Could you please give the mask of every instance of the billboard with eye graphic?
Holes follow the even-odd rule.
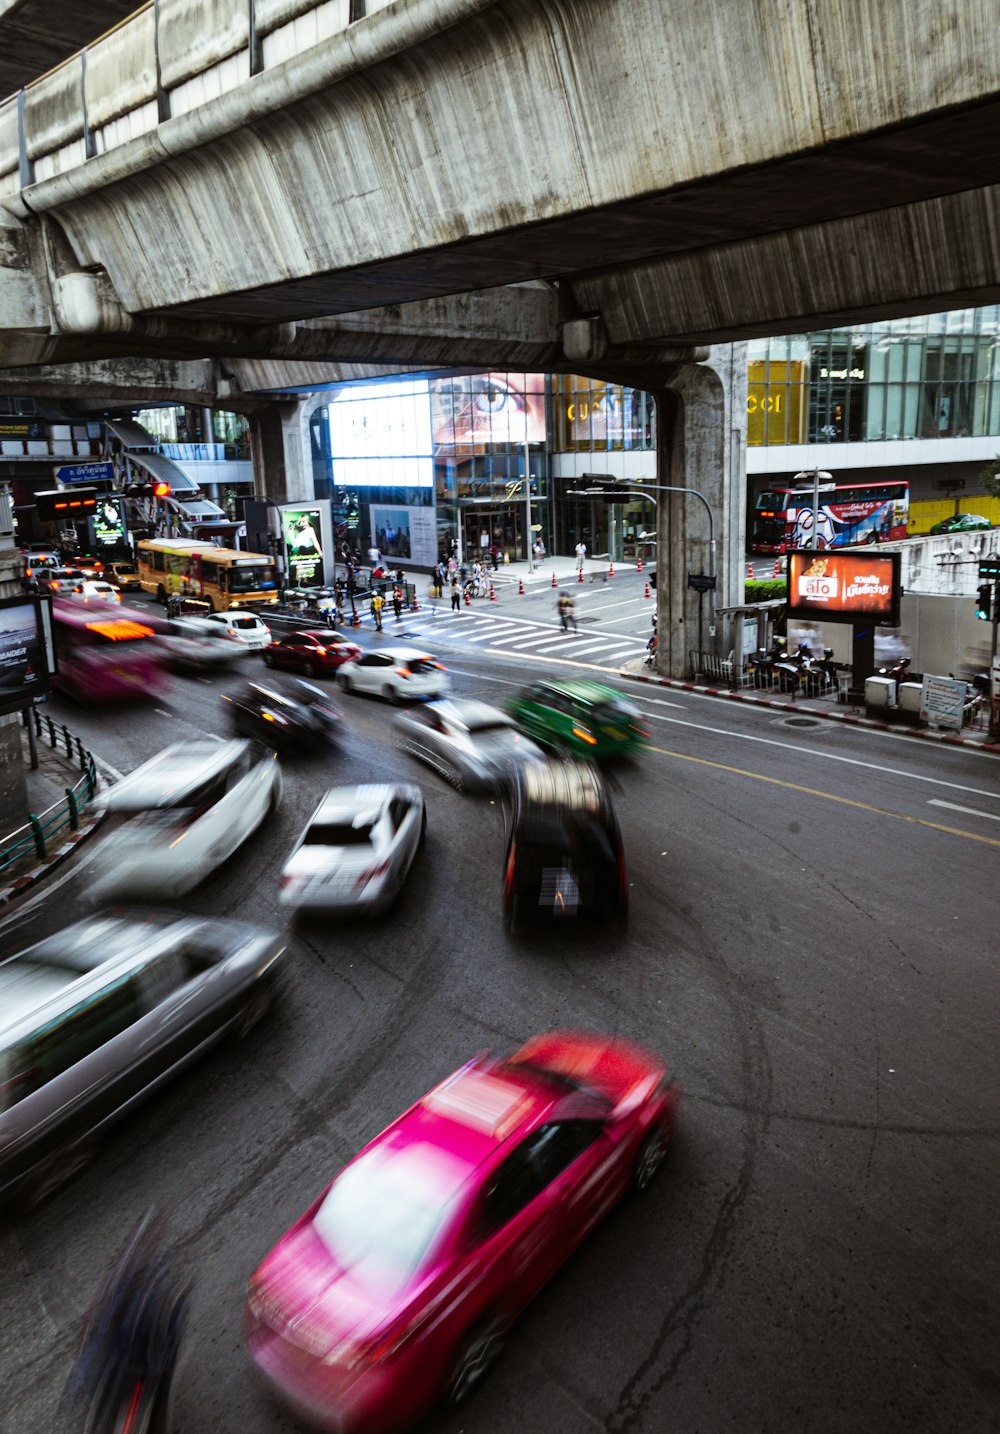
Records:
[[[871,555],[853,552],[825,550],[821,552],[794,551],[789,554],[788,571],[788,616],[847,622],[870,621],[879,626],[895,626],[899,624],[901,559],[898,553]]]

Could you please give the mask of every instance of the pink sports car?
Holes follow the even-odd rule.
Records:
[[[265,1257],[249,1282],[243,1324],[252,1360],[275,1394],[305,1420],[328,1430],[383,1434],[411,1423],[442,1397],[456,1404],[470,1394],[496,1356],[513,1320],[594,1226],[629,1188],[644,1190],[661,1164],[674,1129],[678,1096],[658,1056],[618,1038],[587,1033],[553,1032],[532,1038],[512,1056],[477,1056],[412,1106],[355,1157]]]

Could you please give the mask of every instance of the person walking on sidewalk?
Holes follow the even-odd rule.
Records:
[[[575,550],[577,561],[577,571],[582,572],[584,568],[584,563],[587,551],[585,543],[581,540],[576,546]]]
[[[382,613],[384,604],[384,600],[380,592],[376,590],[372,597],[371,604],[371,609],[372,615],[375,621],[376,631],[380,632],[383,630],[382,625]]]
[[[452,576],[450,587],[451,610],[454,612],[461,610],[461,589],[456,576]]]

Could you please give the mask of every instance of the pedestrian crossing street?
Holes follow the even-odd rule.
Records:
[[[443,636],[473,650],[521,654],[582,662],[617,670],[623,663],[643,656],[646,651],[646,637],[628,636],[581,625],[578,632],[563,632],[558,623],[509,617],[498,614],[469,611],[451,612],[428,606],[418,613],[409,615],[402,636],[426,641],[430,645]],[[636,612],[637,625],[641,615]]]

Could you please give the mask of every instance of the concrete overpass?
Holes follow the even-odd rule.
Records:
[[[640,384],[662,395],[660,476],[711,490],[736,550],[741,506],[726,496],[736,457],[734,371],[725,356],[707,366],[698,347],[750,335],[992,301],[1000,294],[995,138],[1000,117],[1000,26],[979,0],[889,0],[875,8],[844,0],[731,1],[696,7],[684,0],[366,0],[161,0],[0,108],[0,199],[9,217],[0,233],[0,364],[10,367],[132,357],[242,359],[263,372],[276,360],[286,380],[299,363],[426,367],[480,363],[571,369]],[[661,509],[661,550],[681,553],[667,586],[682,604],[688,532],[681,500]]]

